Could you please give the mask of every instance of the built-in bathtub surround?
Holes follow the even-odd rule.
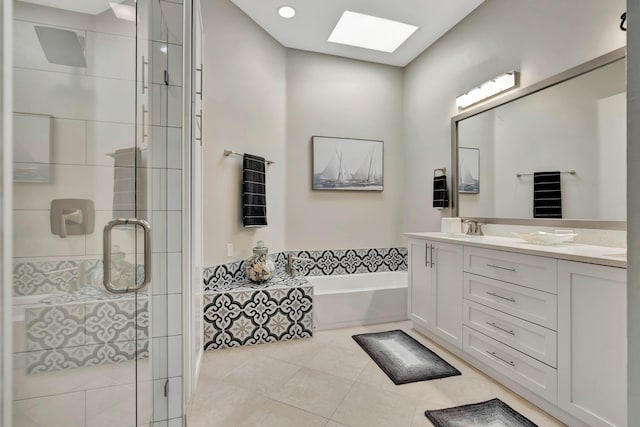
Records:
[[[104,294],[101,300],[89,293],[77,292],[66,294],[63,302],[54,297],[44,304],[24,308],[25,334],[25,369],[28,374],[99,365],[130,360],[148,357],[148,330],[149,320],[148,299],[146,295],[130,296],[126,297]],[[71,296],[75,298],[75,302],[68,302]]]
[[[277,270],[283,271],[289,253],[296,257],[309,258],[311,262],[295,262],[295,267],[298,275],[307,276],[338,275],[362,273],[368,273],[394,271],[407,271],[407,249],[403,247],[393,247],[391,248],[354,249],[312,250],[279,252],[271,255],[276,264]],[[246,280],[244,260],[206,268],[203,272],[204,286],[204,291],[220,291],[226,289],[232,289],[232,284]]]
[[[312,337],[314,324],[313,309],[313,287],[304,277],[399,271],[407,271],[407,248],[396,247],[389,248],[321,250],[289,251],[270,254],[276,265],[277,274],[274,278],[262,284],[252,283],[247,279],[243,260],[204,269],[204,325],[205,349],[209,350],[301,338]],[[288,253],[301,258],[309,258],[309,262],[294,261],[294,266],[297,271],[295,278],[284,273]]]
[[[281,273],[263,284],[256,284],[245,280],[227,284],[221,290],[204,292],[204,350],[219,349],[311,337],[313,333],[313,288],[304,277],[299,276],[292,278]]]

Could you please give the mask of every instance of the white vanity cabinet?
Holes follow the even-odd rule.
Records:
[[[625,269],[565,261],[558,261],[558,303],[559,307],[558,326],[558,406],[591,426],[627,426],[627,396],[626,275]]]
[[[557,400],[556,346],[557,306],[557,261],[550,258],[464,246],[464,350],[510,379],[554,404]]]
[[[627,426],[626,264],[614,256],[620,249],[581,245],[543,247],[525,244],[514,239],[487,236],[479,238],[452,237],[439,233],[415,233],[409,235],[409,311],[415,327],[442,345],[569,425],[583,426]]]
[[[463,250],[461,245],[415,239],[409,239],[409,254],[410,258],[409,275],[409,318],[419,325],[459,348],[462,347],[462,284],[463,275],[462,270]]]

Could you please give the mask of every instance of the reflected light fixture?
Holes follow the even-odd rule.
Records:
[[[418,28],[417,26],[382,18],[349,11],[345,11],[342,15],[328,39],[329,42],[337,43],[390,53],[392,53],[408,39]]]
[[[136,22],[136,9],[134,6],[122,4],[114,2],[108,2],[115,15],[119,19]]]
[[[289,19],[295,16],[296,12],[294,8],[290,6],[284,5],[286,6],[282,6],[278,9],[278,13],[282,18]]]
[[[509,71],[486,82],[470,90],[466,93],[461,95],[456,98],[456,105],[459,111],[472,105],[518,86],[518,72],[514,71]]]

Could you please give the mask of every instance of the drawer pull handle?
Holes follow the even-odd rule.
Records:
[[[503,328],[499,326],[494,322],[486,322],[486,324],[491,326],[496,329],[500,330],[504,332],[512,335],[515,336],[515,332],[512,330],[508,330]]]
[[[516,366],[514,362],[512,361],[508,361],[503,358],[502,358],[495,353],[497,352],[485,351],[489,354],[495,358],[513,367],[515,367]]]
[[[515,303],[517,301],[512,297],[505,297],[493,292],[485,292],[489,295],[505,300]]]
[[[513,272],[516,272],[516,269],[512,267],[504,267],[492,264],[485,264],[489,267],[497,268],[498,269],[505,270]]]

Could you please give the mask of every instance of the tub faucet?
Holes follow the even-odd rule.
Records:
[[[482,231],[482,224],[475,220],[465,220],[464,223],[468,225],[468,228],[466,234],[471,235],[482,236],[484,235]]]
[[[287,262],[285,268],[286,273],[291,277],[295,277],[297,272],[294,265],[294,261],[303,261],[307,262],[312,261],[312,260],[308,258],[296,257],[291,253],[290,253],[288,254],[287,255]]]

